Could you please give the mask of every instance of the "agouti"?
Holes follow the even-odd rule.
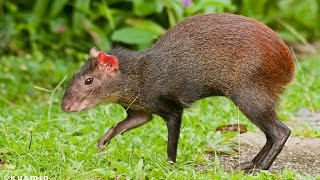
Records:
[[[118,134],[140,126],[152,120],[152,114],[157,114],[165,120],[168,130],[168,142],[167,153],[169,162],[175,162],[183,110],[197,100],[211,96],[224,96],[232,100],[242,113],[264,132],[267,140],[265,145],[252,161],[241,164],[240,168],[245,170],[256,169],[268,169],[282,149],[291,131],[277,116],[275,110],[279,95],[294,76],[294,60],[287,46],[272,30],[260,22],[243,16],[223,13],[224,14],[215,14],[199,15],[188,18],[171,29],[150,48],[143,52],[136,52],[121,48],[112,49],[106,53],[93,48],[91,48],[89,61],[81,68],[80,72],[74,75],[63,97],[62,106],[63,111],[79,111],[87,109],[102,103],[118,103],[128,109],[127,118],[108,130],[101,138],[98,143],[99,148],[103,148],[112,138]]]

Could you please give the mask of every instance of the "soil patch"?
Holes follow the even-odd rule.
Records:
[[[312,138],[298,137],[290,136],[285,145],[282,151],[274,162],[270,169],[270,172],[280,173],[285,167],[291,170],[297,171],[301,174],[308,174],[314,176],[320,175],[320,138]],[[234,141],[238,143],[240,139],[240,153],[233,155],[224,155],[220,156],[221,162],[225,165],[226,169],[232,169],[232,165],[234,165],[240,162],[246,162],[252,160],[255,156],[260,150],[266,141],[264,134],[260,133],[245,133],[237,136]]]

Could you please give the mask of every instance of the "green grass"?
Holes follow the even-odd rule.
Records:
[[[164,122],[156,115],[153,121],[146,125],[114,138],[102,154],[97,153],[95,144],[101,135],[110,127],[125,118],[125,110],[118,105],[99,106],[87,111],[78,113],[65,113],[59,108],[64,86],[68,83],[63,80],[67,75],[68,79],[80,66],[64,59],[47,59],[35,60],[31,57],[1,57],[0,62],[0,159],[4,161],[5,166],[0,168],[0,180],[7,175],[45,175],[52,179],[106,179],[115,177],[137,179],[256,179],[260,178],[269,179],[278,179],[307,178],[287,168],[280,174],[274,174],[264,171],[256,175],[247,175],[242,172],[226,173],[214,152],[230,152],[230,135],[222,135],[215,132],[215,128],[223,124],[238,123],[247,124],[250,131],[257,131],[256,127],[247,120],[228,99],[222,97],[205,99],[196,103],[184,113],[181,136],[178,152],[178,163],[172,166],[167,164],[166,151],[167,130]],[[296,116],[301,108],[306,108],[312,111],[320,111],[320,70],[320,57],[309,57],[298,63],[296,80],[290,85],[279,106],[279,116],[286,121]],[[304,128],[293,128],[293,134],[314,137],[320,137],[320,131],[304,124]],[[204,152],[208,146],[213,147],[213,152],[209,156]]]

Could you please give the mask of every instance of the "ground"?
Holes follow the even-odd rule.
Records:
[[[270,169],[270,172],[278,173],[282,172],[284,168],[287,168],[298,172],[302,174],[308,174],[313,176],[320,175],[320,138],[310,138],[302,137],[290,136],[285,145],[281,153],[280,153]],[[250,161],[259,151],[265,143],[265,136],[260,133],[245,133],[241,134],[233,140],[238,143],[240,139],[240,153],[233,155],[225,155],[221,156],[221,161],[227,168],[231,168],[231,166],[240,162]]]

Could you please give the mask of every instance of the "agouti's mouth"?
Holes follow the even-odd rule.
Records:
[[[73,100],[67,99],[63,99],[61,106],[62,110],[66,112],[77,112],[81,111],[86,110],[96,105],[98,103],[89,102],[85,100],[80,100],[82,99],[78,98]]]
[[[72,108],[71,110],[72,104],[71,104],[67,106],[64,106],[62,109],[67,112],[72,112]]]

